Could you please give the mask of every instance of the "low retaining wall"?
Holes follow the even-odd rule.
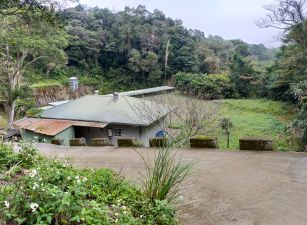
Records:
[[[271,139],[262,138],[258,137],[244,137],[246,138],[241,138],[239,141],[240,146],[240,150],[246,150],[263,151],[272,151],[273,149],[273,143]]]
[[[92,139],[91,140],[91,146],[108,146],[110,145],[109,140],[108,138],[94,138]]]
[[[149,140],[149,143],[150,147],[163,147],[167,146],[168,142],[168,139],[166,138],[153,138]]]
[[[70,146],[86,146],[86,142],[85,138],[78,138],[74,139],[70,139]]]
[[[54,138],[56,139],[51,139],[51,144],[58,145],[64,145],[64,139],[60,139]]]
[[[135,138],[118,138],[117,142],[117,146],[120,147],[139,147],[139,145],[137,143]]]
[[[190,148],[218,148],[218,142],[216,137],[199,136],[195,136],[195,137],[190,138]]]

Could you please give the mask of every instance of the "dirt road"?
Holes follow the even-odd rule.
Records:
[[[194,172],[182,187],[180,201],[177,205],[179,220],[185,225],[307,225],[307,153],[260,152],[238,151],[234,152],[213,150],[178,150],[178,154],[182,156],[183,160],[195,160]],[[74,165],[82,167],[109,167],[133,181],[137,181],[144,169],[142,162],[136,152],[131,149],[119,149],[111,147],[62,147],[39,143],[39,147],[44,154],[64,158],[70,158]],[[154,151],[147,149],[141,149],[141,153],[153,158]]]

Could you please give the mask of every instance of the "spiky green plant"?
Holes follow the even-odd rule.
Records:
[[[180,184],[187,178],[191,171],[194,162],[183,162],[182,159],[177,157],[174,151],[170,147],[166,147],[158,150],[158,152],[153,161],[145,157],[139,153],[145,164],[146,172],[142,184],[145,195],[153,201],[156,199],[161,200],[166,200],[170,202],[174,200],[178,197],[178,193],[180,189]]]

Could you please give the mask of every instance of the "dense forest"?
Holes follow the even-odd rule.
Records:
[[[108,9],[91,8],[81,5],[71,8],[61,8],[57,1],[51,1],[49,6],[33,0],[34,4],[27,4],[27,1],[8,1],[0,6],[0,48],[0,66],[1,76],[0,87],[1,105],[9,114],[12,123],[16,108],[23,104],[31,105],[28,99],[31,85],[41,82],[47,83],[52,80],[65,83],[70,76],[77,76],[81,83],[95,86],[102,93],[156,86],[165,84],[176,85],[177,89],[183,93],[205,99],[262,97],[297,104],[300,114],[292,126],[302,132],[302,137],[307,143],[307,107],[306,103],[307,87],[307,42],[306,1],[290,0],[278,1],[276,5],[266,8],[270,16],[259,23],[261,27],[277,27],[283,30],[282,45],[277,49],[269,49],[262,45],[249,44],[239,40],[225,40],[221,37],[209,35],[202,31],[187,29],[182,22],[168,17],[158,10],[150,12],[142,5],[135,8],[126,7],[124,11],[114,12]]]
[[[80,5],[74,8],[66,9],[64,14],[65,18],[64,28],[67,35],[67,44],[64,50],[67,56],[67,65],[52,63],[43,64],[37,63],[33,68],[43,78],[58,78],[64,75],[72,75],[80,77],[81,81],[95,83],[98,79],[102,84],[102,91],[108,91],[128,89],[142,87],[150,87],[166,83],[178,72],[205,74],[228,74],[237,56],[248,67],[255,76],[274,58],[274,50],[268,49],[263,44],[257,45],[247,44],[240,40],[225,40],[218,36],[205,36],[204,32],[197,30],[190,30],[183,26],[182,21],[168,18],[159,9],[152,12],[147,11],[145,7],[140,5],[136,8],[126,7],[124,11],[114,13],[108,9],[90,8]]]

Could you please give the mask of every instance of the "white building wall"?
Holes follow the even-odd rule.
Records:
[[[113,137],[112,135],[111,141],[114,146],[117,146],[117,142],[118,138],[122,137],[123,138],[134,138],[138,140],[136,141],[141,141],[141,132],[140,127],[133,126],[121,125],[112,124],[108,126],[107,129],[112,129]],[[114,131],[114,129],[121,129],[121,136],[115,136]]]

